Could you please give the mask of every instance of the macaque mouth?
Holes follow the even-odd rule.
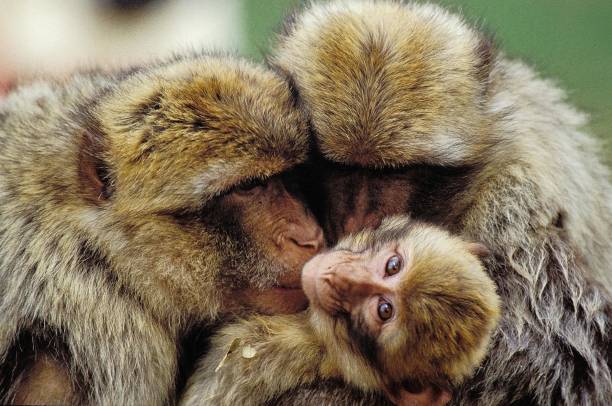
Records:
[[[279,295],[279,297],[290,296],[294,296],[298,297],[305,296],[305,294],[302,288],[301,281],[299,278],[298,280],[294,281],[279,282],[279,283],[273,285],[270,289],[271,290]]]
[[[279,289],[283,289],[292,290],[296,289],[298,290],[302,290],[302,287],[300,281],[297,281],[297,283],[293,283],[289,284],[285,283],[277,284],[273,285],[272,288]]]
[[[276,302],[278,306],[286,308],[286,311],[279,311],[279,313],[291,313],[304,310],[308,305],[308,300],[303,290],[299,287],[295,288],[289,287],[273,287],[268,290],[272,300]]]
[[[299,272],[288,272],[281,275],[273,285],[269,289],[273,294],[278,296],[279,300],[285,300],[292,301],[299,300],[301,301],[305,299],[305,294],[302,288],[301,276]]]
[[[273,284],[272,288],[293,289],[302,289],[301,272],[301,267],[300,270],[294,271],[288,271],[284,272],[277,278],[276,283]]]
[[[271,290],[276,291],[282,294],[285,293],[290,293],[294,291],[298,292],[302,292],[303,295],[303,291],[301,287],[292,287],[278,286],[274,286],[270,288]]]

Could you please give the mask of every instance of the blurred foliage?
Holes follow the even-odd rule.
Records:
[[[590,114],[592,131],[604,140],[603,156],[612,164],[612,0],[438,0],[437,3],[449,6],[453,10],[459,10],[484,30],[494,35],[497,45],[511,56],[519,58],[534,66],[545,76],[554,79],[566,90],[571,101]],[[283,16],[300,4],[299,0],[244,0],[246,46],[245,53],[259,60],[266,52],[273,40],[273,32],[279,30]]]
[[[302,3],[298,0],[268,0],[264,1],[256,0],[243,0],[243,5],[244,9],[243,14],[246,18],[244,25],[245,53],[250,56],[259,59],[263,58],[267,51],[274,42],[274,34],[280,30],[284,17],[288,15]]]

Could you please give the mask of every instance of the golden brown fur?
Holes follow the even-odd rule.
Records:
[[[365,225],[375,225],[382,216],[401,212],[442,225],[460,234],[482,241],[493,250],[493,259],[487,262],[488,271],[499,287],[504,308],[502,321],[494,338],[494,347],[478,374],[453,395],[456,404],[562,404],[606,405],[612,403],[611,314],[610,286],[612,279],[612,192],[608,171],[596,157],[597,143],[584,132],[585,116],[566,103],[564,92],[522,63],[509,59],[481,34],[457,17],[434,5],[385,1],[346,1],[311,4],[289,21],[269,61],[291,79],[312,124],[321,159],[316,166],[323,190],[316,195],[327,236],[332,242]],[[310,403],[358,404],[360,398],[326,384],[318,391],[315,384],[276,400],[279,404]]]
[[[493,282],[486,274],[479,260],[471,251],[471,245],[437,228],[413,222],[406,218],[397,217],[385,220],[378,230],[367,230],[344,239],[334,249],[359,253],[368,252],[371,257],[384,246],[399,246],[398,250],[410,254],[399,289],[402,301],[397,328],[380,334],[376,340],[375,354],[365,351],[356,341],[354,322],[341,315],[333,316],[315,305],[302,314],[286,316],[255,317],[226,326],[212,339],[211,349],[191,379],[180,403],[187,405],[205,404],[226,405],[246,404],[253,405],[265,404],[286,391],[324,379],[339,379],[368,392],[385,391],[406,379],[446,387],[459,383],[469,376],[482,359],[499,315],[499,301]]]
[[[66,404],[72,401],[73,389],[66,368],[55,359],[42,352],[39,359],[34,360],[31,368],[21,376],[22,382],[16,385],[17,389],[13,399],[14,404],[40,405],[57,404]]]
[[[0,403],[10,402],[21,394],[15,383],[24,382],[23,356],[40,360],[48,356],[65,367],[70,380],[71,402],[95,404],[165,404],[174,402],[179,340],[194,322],[210,322],[231,311],[236,289],[247,287],[254,275],[260,275],[260,287],[270,286],[285,270],[266,255],[264,235],[248,235],[232,212],[219,217],[218,196],[244,181],[269,178],[305,160],[308,143],[303,119],[295,109],[288,86],[274,74],[262,68],[231,57],[188,55],[123,72],[75,74],[64,81],[39,81],[19,88],[0,102],[0,356]],[[35,360],[30,373],[43,365]]]

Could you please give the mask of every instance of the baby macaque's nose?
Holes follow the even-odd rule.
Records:
[[[366,296],[372,295],[378,288],[377,284],[372,274],[366,266],[361,264],[356,264],[349,266],[343,266],[336,270],[334,274],[333,282],[343,297],[343,302],[354,304],[355,300],[359,300]]]

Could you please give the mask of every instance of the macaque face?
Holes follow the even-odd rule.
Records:
[[[306,123],[286,83],[274,73],[243,62],[230,63],[224,58],[203,58],[194,64],[182,61],[128,77],[118,93],[110,95],[95,108],[98,114],[87,123],[82,142],[80,177],[86,198],[93,208],[82,217],[90,223],[93,219],[102,246],[107,246],[124,284],[150,305],[182,318],[210,320],[227,315],[255,310],[265,313],[297,312],[306,306],[306,299],[299,288],[301,266],[324,245],[322,232],[302,200],[287,191],[283,177],[307,159],[309,144]]]
[[[311,321],[318,337],[322,339],[332,355],[345,377],[361,363],[361,376],[351,378],[356,380],[363,379],[365,369],[371,373],[370,381],[379,380],[372,387],[384,386],[393,391],[408,381],[443,384],[448,376],[459,379],[468,374],[482,355],[488,336],[498,317],[498,300],[493,283],[485,272],[480,258],[488,255],[488,250],[482,244],[465,241],[437,227],[410,220],[406,217],[396,216],[383,220],[379,228],[364,230],[346,237],[333,249],[315,256],[304,267],[302,274],[303,287],[311,305]]]
[[[123,255],[119,260],[128,262],[133,276],[140,281],[150,281],[164,290],[174,306],[189,314],[204,315],[213,308],[207,300],[215,300],[219,305],[216,315],[232,314],[256,311],[266,314],[295,313],[306,308],[307,300],[301,288],[300,276],[303,265],[325,245],[322,230],[302,199],[287,191],[281,175],[262,180],[242,183],[199,207],[187,201],[184,209],[142,214],[132,212],[121,218],[132,242],[124,247]]]
[[[349,250],[336,250],[318,255],[306,264],[303,271],[303,287],[313,308],[321,310],[334,317],[343,314],[349,315],[351,320],[361,329],[361,333],[375,339],[384,331],[393,329],[399,309],[396,305],[402,275],[410,265],[410,257],[402,244],[393,244],[385,247],[374,253],[368,251],[362,252],[353,252]]]
[[[344,236],[358,231],[364,228],[375,228],[379,226],[382,219],[386,216],[408,212],[411,187],[409,177],[399,171],[382,171],[378,172],[361,168],[341,166],[327,163],[323,181],[323,195],[326,203],[323,209],[323,222],[327,236],[332,243],[337,241]]]
[[[377,227],[384,217],[400,214],[408,214],[413,218],[451,227],[456,219],[457,213],[461,212],[462,201],[458,195],[467,187],[473,168],[468,166],[462,167],[448,167],[424,165],[417,165],[386,169],[367,168],[339,165],[329,162],[322,162],[319,166],[322,175],[314,177],[322,179],[321,190],[316,193],[323,195],[324,204],[317,210],[328,241],[332,245],[344,236],[366,228]]]
[[[238,214],[237,219],[242,230],[259,254],[253,254],[262,262],[267,264],[268,276],[255,273],[250,277],[245,274],[247,281],[246,287],[239,287],[238,292],[243,305],[263,313],[271,314],[296,312],[304,309],[307,305],[307,300],[301,288],[301,270],[304,264],[324,246],[323,233],[315,219],[299,198],[289,193],[280,177],[275,177],[266,181],[253,181],[243,184],[219,199],[219,205]],[[254,270],[262,265],[253,264]],[[247,246],[244,251],[250,251]]]

